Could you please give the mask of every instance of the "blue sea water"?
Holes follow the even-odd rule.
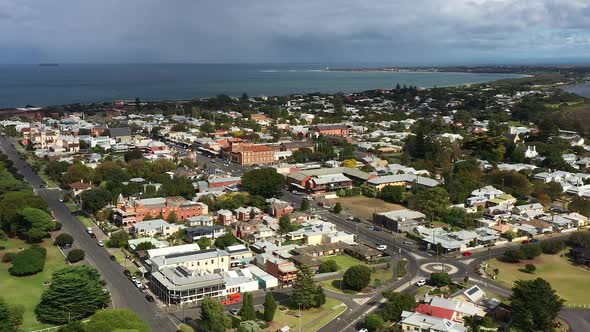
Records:
[[[28,105],[41,106],[74,103],[85,103],[137,98],[144,100],[176,100],[209,97],[221,94],[236,96],[246,93],[251,96],[269,95],[284,95],[294,93],[323,92],[327,93],[360,91],[381,88],[393,88],[397,83],[422,87],[445,86],[484,82],[507,78],[520,77],[517,75],[495,74],[401,72],[347,72],[325,71],[326,64],[131,64],[61,64],[57,66],[19,65],[0,65],[0,107],[16,107]],[[346,68],[354,65],[341,65]]]

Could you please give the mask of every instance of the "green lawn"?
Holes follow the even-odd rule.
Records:
[[[195,330],[190,326],[186,324],[182,324],[178,327],[184,332],[194,332]]]
[[[560,255],[542,255],[531,261],[525,261],[515,264],[501,262],[496,259],[488,261],[490,272],[495,268],[499,269],[498,281],[510,287],[517,280],[528,280],[540,277],[548,281],[561,297],[567,301],[566,305],[590,305],[590,299],[587,294],[590,294],[590,272],[583,267],[575,266],[564,257],[560,257]],[[534,264],[537,268],[535,272],[531,274],[521,271],[525,265],[530,263]]]
[[[125,267],[125,263],[126,267],[131,273],[135,274],[140,273],[136,266],[135,266],[128,258],[126,263],[125,262],[125,256],[123,252],[119,249],[110,249],[108,250],[111,255],[115,256],[116,260],[121,266]]]
[[[66,205],[70,210],[71,211],[76,211],[78,210],[78,206],[73,202],[71,201],[69,201],[65,203]]]
[[[78,218],[82,223],[85,227],[91,227],[95,226],[93,220],[88,217],[81,215],[76,217],[78,217]]]
[[[346,310],[346,306],[339,301],[328,298],[325,304],[320,308],[312,308],[308,310],[302,310],[300,319],[298,316],[299,311],[296,309],[290,309],[285,311],[277,310],[273,321],[265,331],[276,331],[285,325],[290,327],[292,331],[298,331],[300,322],[301,322],[301,331],[311,332],[319,330],[323,326],[335,318],[340,314]],[[281,309],[284,306],[280,306]]]
[[[41,272],[32,276],[24,277],[15,277],[10,275],[8,271],[11,263],[0,263],[0,294],[9,304],[20,304],[25,307],[25,311],[21,328],[24,331],[35,330],[51,326],[37,321],[34,314],[34,309],[40,300],[42,293],[48,287],[43,285],[43,283],[51,280],[51,276],[53,272],[66,266],[65,260],[57,248],[53,245],[51,240],[45,241],[44,245],[47,249],[47,258],[44,270]],[[10,239],[13,248],[27,248],[29,245],[19,240]],[[0,251],[0,255],[2,255],[9,250]],[[6,241],[1,242],[6,244]]]
[[[340,255],[336,256],[331,256],[321,257],[321,261],[333,260],[337,263],[339,267],[339,271],[343,273],[349,268],[356,265],[363,265],[371,267],[371,266],[357,259],[347,255]],[[392,279],[393,277],[393,273],[391,268],[386,270],[386,269],[379,268],[374,272],[372,272],[370,286],[376,286],[376,280],[380,280],[381,284]],[[333,291],[342,292],[350,294],[356,294],[357,292],[352,290],[348,290],[343,286],[340,285],[341,279],[332,279],[328,280],[324,280],[320,282],[323,286]]]

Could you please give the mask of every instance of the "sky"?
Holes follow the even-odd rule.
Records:
[[[328,63],[385,63],[393,65],[420,65],[508,63],[549,63],[553,61],[590,61],[590,0],[287,0],[19,0],[0,0],[0,64],[52,62],[79,63],[179,62],[184,63],[290,63],[297,62]]]

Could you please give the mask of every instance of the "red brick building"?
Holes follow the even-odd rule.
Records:
[[[281,284],[291,284],[297,277],[297,269],[292,261],[288,261],[277,257],[273,257],[266,260],[265,264],[265,268],[266,272],[277,278]]]
[[[318,125],[314,127],[314,131],[322,135],[330,135],[335,136],[348,137],[349,135],[349,128],[343,125]]]
[[[136,200],[118,203],[116,208],[113,211],[113,219],[124,226],[130,226],[135,223],[143,221],[148,215],[155,219],[160,218],[169,221],[170,213],[175,212],[177,220],[181,220],[189,218],[208,214],[208,206],[202,203],[187,200],[179,196],[163,198],[162,197]]]
[[[275,151],[271,146],[265,145],[255,145],[252,143],[244,143],[233,141],[231,141],[229,145],[229,152],[231,160],[241,165],[270,164],[274,162],[274,155]]]

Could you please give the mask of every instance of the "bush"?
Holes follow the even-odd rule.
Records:
[[[41,245],[35,244],[31,246],[30,249],[35,250],[42,254],[43,257],[45,258],[47,254],[47,249],[40,246]]]
[[[364,265],[358,265],[350,267],[344,274],[343,277],[343,282],[346,287],[352,290],[359,291],[366,287],[370,284],[371,278],[371,269]]]
[[[384,324],[384,320],[383,319],[380,315],[374,314],[372,314],[366,317],[366,325],[368,330],[372,332],[377,331],[382,328]]]
[[[403,259],[403,260],[398,261],[397,268],[397,274],[399,278],[404,277],[407,273],[407,260]]]
[[[547,241],[543,241],[540,245],[541,249],[544,254],[556,254],[560,252],[565,248],[565,244],[563,241],[559,240],[548,240]]]
[[[75,263],[84,259],[85,255],[85,252],[81,249],[74,249],[70,251],[67,256],[67,260],[71,263]]]
[[[12,258],[12,267],[8,269],[10,274],[16,276],[26,276],[35,274],[44,270],[45,258],[41,250],[31,248],[22,251],[16,254]]]
[[[53,231],[57,231],[61,230],[63,225],[62,224],[62,223],[56,221],[54,224],[54,226]]]
[[[320,265],[318,273],[323,273],[334,272],[338,271],[339,267],[335,260],[327,260]]]
[[[526,258],[521,250],[508,250],[504,253],[503,260],[504,261],[510,263],[516,263],[521,262],[519,261]]]
[[[439,287],[440,287],[452,284],[452,280],[448,273],[442,272],[438,273],[431,273],[430,281],[432,285]]]
[[[17,254],[15,253],[7,252],[9,253],[5,253],[2,259],[2,262],[5,263],[12,262],[13,257]]]
[[[541,247],[537,244],[525,244],[527,245],[522,245],[520,249],[526,259],[533,259],[538,256],[542,254],[542,252]]]
[[[526,272],[531,273],[532,273],[536,270],[536,266],[533,264],[526,264],[525,267]]]
[[[56,237],[55,242],[56,245],[62,247],[66,246],[70,246],[73,244],[74,240],[73,236],[70,236],[72,235],[65,233],[61,233],[63,234],[60,234]]]
[[[129,238],[129,234],[125,231],[118,231],[113,233],[112,233],[110,238],[108,242],[108,246],[112,248],[116,248],[127,247]]]

